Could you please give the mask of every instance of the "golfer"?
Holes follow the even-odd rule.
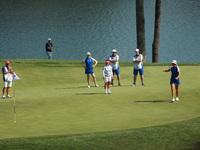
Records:
[[[106,64],[103,68],[103,77],[105,84],[104,88],[105,90],[105,94],[108,94],[106,93],[111,94],[110,87],[111,80],[113,76],[112,67],[108,64],[110,63],[109,60],[106,60],[105,62]]]
[[[143,69],[143,61],[142,63],[143,59],[143,55],[139,53],[139,49],[136,49],[135,51],[136,55],[133,56],[134,69],[133,74],[134,74],[134,78],[133,81],[134,79],[132,86],[136,86],[136,81],[138,73],[139,72],[141,80],[143,86],[145,86],[144,82]]]
[[[6,65],[2,67],[2,71],[4,84],[3,91],[2,99],[5,99],[5,92],[7,92],[7,93],[6,97],[8,98],[12,98],[11,97],[9,94],[10,87],[12,87],[12,83],[13,73],[14,73],[10,65],[10,62],[8,61],[6,61]]]
[[[113,54],[109,57],[110,65],[112,66],[113,76],[111,80],[111,85],[113,85],[114,74],[118,75],[117,76],[118,81],[118,85],[121,86],[120,81],[119,65],[119,55],[117,55],[117,51],[114,49],[110,52]]]
[[[85,73],[87,76],[88,88],[90,88],[90,75],[89,77],[90,73],[93,78],[93,82],[94,80],[95,87],[99,87],[96,82],[95,74],[94,73],[93,68],[97,65],[98,61],[91,57],[91,53],[89,52],[87,52],[87,57],[84,59],[83,60],[81,63],[81,64],[85,69]],[[93,62],[95,62],[95,63],[93,66]],[[85,62],[85,67],[84,65]]]
[[[52,55],[53,45],[51,42],[51,38],[48,38],[48,42],[46,44],[46,53],[48,57],[48,59],[52,59]]]
[[[179,87],[180,83],[179,78],[181,75],[180,70],[177,64],[177,61],[175,60],[173,60],[172,63],[173,68],[172,66],[171,68],[167,70],[163,70],[163,72],[167,72],[171,71],[171,77],[170,82],[171,88],[172,100],[171,102],[177,101],[179,100],[178,96],[179,98]],[[174,88],[176,88],[176,100],[174,97]]]

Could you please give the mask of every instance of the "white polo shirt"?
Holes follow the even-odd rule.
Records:
[[[142,61],[140,62],[134,63],[134,69],[142,69],[143,62]],[[143,55],[141,54],[137,55],[134,55],[133,57],[133,61],[138,60],[143,60]]]
[[[117,70],[119,67],[119,55],[118,55],[113,56],[112,54],[109,58],[109,60],[118,60],[118,61],[114,63],[112,62],[110,62],[110,66],[111,65],[113,70]]]

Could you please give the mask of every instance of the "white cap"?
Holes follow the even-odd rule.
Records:
[[[139,50],[140,49],[136,49],[135,52],[138,52]]]
[[[113,53],[117,53],[117,51],[118,50],[114,49],[110,52]]]
[[[52,38],[48,38],[48,41],[52,40],[50,39]]]
[[[90,55],[92,54],[89,52],[87,52],[87,56]]]
[[[178,61],[174,60],[173,59],[172,64],[177,64],[177,62]]]

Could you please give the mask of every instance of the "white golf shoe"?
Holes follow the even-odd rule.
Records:
[[[179,99],[180,98],[176,97],[175,101],[179,101]]]
[[[11,98],[11,96],[9,95],[5,96],[8,98]]]
[[[88,85],[88,88],[90,88],[90,85]]]
[[[2,99],[5,99],[5,95],[4,96],[3,94]]]
[[[172,98],[171,102],[174,102],[175,100],[176,99]]]
[[[108,94],[111,94],[113,92],[109,91],[108,90]]]
[[[99,87],[96,83],[95,87]]]

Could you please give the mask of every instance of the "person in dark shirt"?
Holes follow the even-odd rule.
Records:
[[[52,55],[53,45],[51,42],[51,38],[48,38],[48,42],[46,44],[46,53],[48,57],[48,59],[52,59]]]

